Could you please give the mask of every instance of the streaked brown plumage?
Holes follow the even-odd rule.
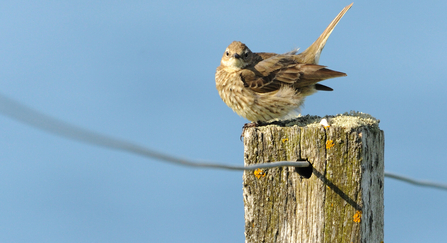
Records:
[[[265,122],[289,119],[299,115],[299,108],[303,103],[305,97],[314,93],[318,90],[330,91],[333,89],[317,83],[323,80],[347,75],[345,73],[334,71],[317,64],[322,50],[329,36],[339,21],[352,5],[352,4],[343,9],[314,43],[303,52],[298,55],[295,51],[284,54],[266,53],[254,53],[243,43],[235,41],[230,44],[225,51],[221,60],[221,64],[217,69],[215,77],[216,81],[216,87],[222,100],[239,115],[253,122]]]

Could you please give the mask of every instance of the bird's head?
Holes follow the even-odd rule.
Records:
[[[235,70],[239,70],[251,64],[253,59],[253,54],[249,48],[244,44],[238,41],[233,41],[226,49],[221,60],[221,65],[227,68],[229,68]]]

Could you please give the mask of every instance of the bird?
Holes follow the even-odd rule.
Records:
[[[219,66],[216,70],[215,77],[216,87],[221,98],[234,112],[250,121],[252,125],[260,125],[279,120],[287,120],[295,118],[300,115],[300,108],[303,104],[305,98],[319,90],[324,91],[332,91],[333,89],[317,82],[332,78],[347,76],[345,73],[327,69],[326,66],[318,65],[320,55],[330,34],[343,16],[351,8],[353,2],[342,10],[329,25],[314,43],[301,53],[296,50],[282,54],[262,52],[257,53],[253,52],[243,43],[239,41],[233,41],[226,49],[223,55]]]

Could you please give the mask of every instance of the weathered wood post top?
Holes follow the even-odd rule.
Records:
[[[243,193],[245,213],[245,228],[246,242],[375,242],[379,243],[383,241],[384,209],[384,133],[379,128],[379,121],[368,114],[352,112],[341,115],[327,117],[331,126],[325,127],[320,124],[322,117],[306,116],[272,125],[249,128],[244,133],[244,147],[245,165],[282,161],[308,160],[312,166],[306,175],[306,169],[291,167],[286,167],[243,172]]]

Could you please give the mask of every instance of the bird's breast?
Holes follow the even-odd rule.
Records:
[[[296,93],[295,89],[289,86],[285,86],[276,91],[263,93],[258,93],[245,86],[240,75],[240,71],[231,72],[219,67],[216,72],[215,81],[216,79],[216,87],[222,100],[239,115],[251,121],[269,121],[283,117],[295,110],[302,104],[302,96]]]
[[[223,69],[216,71],[216,87],[222,100],[231,108],[238,113],[238,111],[249,105],[254,102],[254,97],[252,93],[245,87],[243,81],[242,81],[238,71],[229,72],[229,71]]]

